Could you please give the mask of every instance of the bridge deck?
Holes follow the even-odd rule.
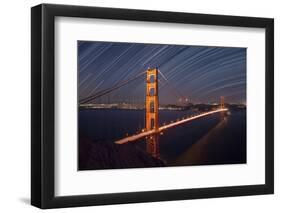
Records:
[[[193,116],[177,121],[174,122],[160,127],[159,128],[158,132],[160,132],[168,129],[185,123],[202,117],[216,113],[226,111],[229,109],[223,108],[222,109],[218,109],[207,112],[202,113],[198,115]],[[135,141],[136,140],[137,140],[152,134],[157,132],[155,130],[151,130],[149,131],[142,132],[140,133],[135,135],[129,136],[125,138],[115,141],[116,144],[122,144]]]

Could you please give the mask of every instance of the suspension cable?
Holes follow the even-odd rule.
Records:
[[[79,101],[80,104],[85,104],[93,100],[109,93],[115,90],[120,88],[120,87],[124,86],[129,83],[134,81],[144,74],[147,71],[145,71],[141,73],[132,78],[126,80],[121,82],[119,82],[112,87],[98,92],[94,94]]]

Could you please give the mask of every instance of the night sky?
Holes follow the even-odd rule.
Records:
[[[169,83],[160,75],[159,90],[159,94],[160,104],[174,104],[179,103],[179,98],[183,97],[194,103],[202,103],[219,102],[220,95],[225,97],[225,102],[232,103],[246,103],[246,48],[216,47],[177,45],[126,43],[108,42],[78,41],[78,92],[80,100],[108,88],[117,83],[133,77],[145,71],[148,67],[153,68],[157,66],[170,83]],[[104,103],[127,102],[141,103],[144,102],[145,89],[144,76],[109,94],[97,99],[90,103]]]

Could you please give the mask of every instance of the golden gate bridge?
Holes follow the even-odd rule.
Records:
[[[223,95],[220,100],[220,105],[216,108],[209,111],[205,111],[197,114],[181,118],[164,125],[159,126],[159,86],[158,88],[159,80],[159,74],[168,82],[167,78],[163,74],[157,67],[153,69],[149,68],[145,71],[135,76],[125,80],[117,83],[110,88],[100,91],[90,96],[79,101],[81,105],[82,104],[86,104],[94,100],[112,92],[122,87],[146,74],[146,78],[145,83],[146,83],[145,106],[145,126],[140,133],[136,133],[136,134],[124,137],[115,141],[116,144],[123,144],[137,141],[138,140],[144,138],[146,139],[146,151],[151,155],[156,158],[160,158],[159,139],[159,135],[163,133],[165,130],[176,127],[183,124],[196,120],[200,118],[218,113],[224,114],[224,113],[229,110],[225,107]],[[174,91],[176,89],[173,87]]]

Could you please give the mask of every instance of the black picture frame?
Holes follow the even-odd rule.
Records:
[[[274,20],[270,18],[264,18],[216,15],[171,12],[107,8],[97,7],[74,6],[46,4],[42,4],[31,8],[31,115],[31,204],[43,209],[50,208],[69,207],[127,203],[147,202],[205,198],[214,198],[219,197],[270,194],[274,193],[274,76]],[[265,184],[257,185],[235,186],[216,187],[212,188],[184,189],[155,191],[103,194],[63,196],[57,197],[54,194],[55,184],[54,180],[55,176],[54,163],[54,126],[55,116],[54,106],[55,102],[54,73],[54,21],[57,16],[70,17],[93,18],[124,20],[192,24],[245,27],[258,28],[264,28],[266,33],[265,64],[266,105],[265,152]]]

